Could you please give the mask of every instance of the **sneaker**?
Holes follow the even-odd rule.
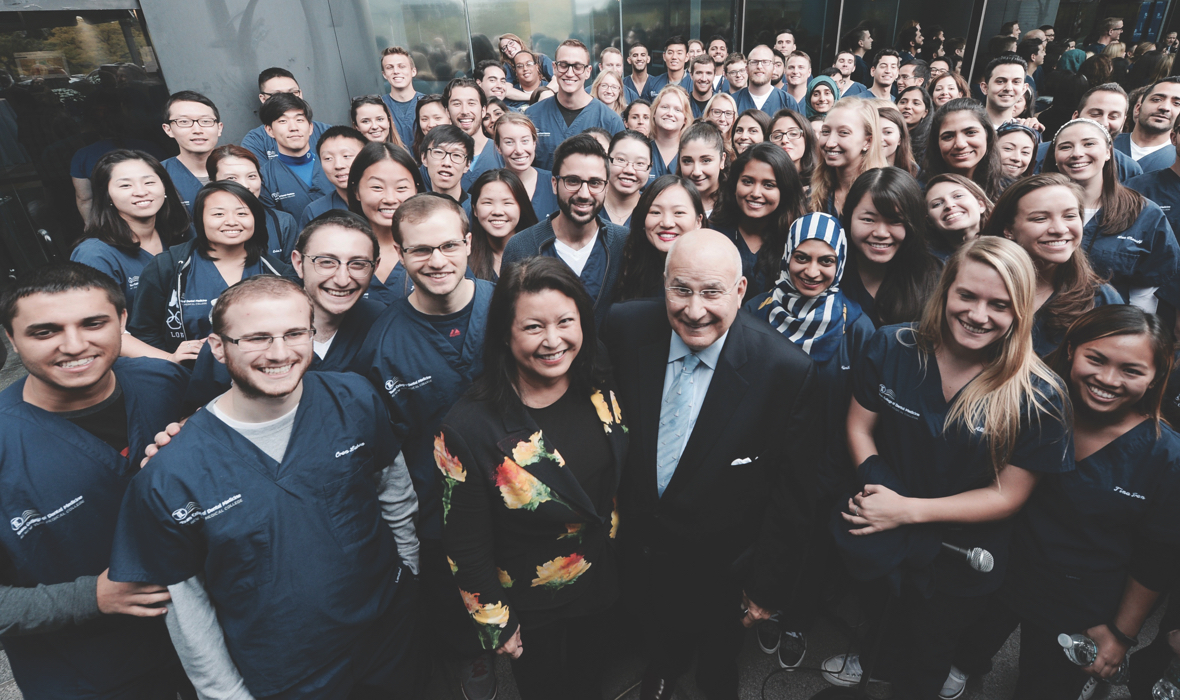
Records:
[[[1090,700],[1094,694],[1099,682],[1095,677],[1090,677],[1085,685],[1082,689],[1078,700]]]
[[[483,654],[479,656],[463,660],[460,665],[461,688],[463,696],[466,700],[493,700],[497,697],[498,687],[494,664],[494,656],[490,654]]]
[[[773,616],[769,619],[758,624],[756,628],[756,635],[759,647],[765,654],[774,654],[779,648],[781,634],[777,616]]]
[[[778,646],[778,660],[780,667],[790,671],[799,667],[807,651],[807,643],[805,635],[801,632],[794,632],[783,629]]]
[[[841,654],[827,658],[821,665],[822,674],[825,680],[831,684],[844,687],[852,687],[860,683],[863,673],[858,654]],[[889,686],[890,683],[870,677],[870,682]]]
[[[942,700],[953,700],[960,697],[964,693],[969,675],[952,665],[949,673],[940,693],[939,698]]]

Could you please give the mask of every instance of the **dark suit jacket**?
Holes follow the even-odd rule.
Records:
[[[558,617],[563,606],[581,609],[579,600],[613,602],[618,590],[613,538],[618,524],[618,512],[599,513],[565,463],[558,446],[552,444],[520,401],[506,407],[491,401],[477,401],[466,395],[449,411],[434,444],[434,458],[443,476],[443,542],[453,573],[484,649],[493,650],[508,640],[517,629],[520,611],[554,611]],[[628,436],[615,395],[607,388],[590,396],[610,444],[614,460],[601,466],[609,470],[612,489],[618,485],[627,451]]]
[[[637,300],[615,305],[603,330],[632,437],[619,494],[620,542],[671,555],[673,561],[689,557],[701,571],[734,576],[753,601],[767,608],[782,609],[803,562],[811,513],[808,473],[815,468],[819,447],[812,421],[817,414],[815,369],[809,356],[768,325],[740,312],[732,325],[692,433],[664,495],[659,498],[656,483],[657,436],[666,364],[672,332],[662,300]]]

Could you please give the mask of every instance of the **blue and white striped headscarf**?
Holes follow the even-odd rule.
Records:
[[[768,319],[771,325],[820,363],[828,359],[837,351],[846,324],[860,315],[859,307],[849,302],[839,290],[847,256],[847,240],[840,222],[832,216],[824,213],[812,213],[799,218],[791,226],[781,265],[781,273],[772,293]],[[830,245],[835,252],[837,260],[835,277],[832,285],[814,298],[801,295],[789,277],[789,263],[795,249],[807,239],[819,239]]]

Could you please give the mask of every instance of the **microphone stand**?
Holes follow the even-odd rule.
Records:
[[[871,653],[866,660],[862,655],[862,677],[860,683],[854,687],[846,687],[832,686],[824,689],[813,695],[810,700],[873,700],[868,690],[873,671],[879,658],[883,642],[888,626],[889,617],[898,598],[891,591],[884,604],[878,630],[872,645]]]

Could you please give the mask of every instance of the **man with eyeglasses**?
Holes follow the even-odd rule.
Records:
[[[423,591],[417,647],[434,656],[440,652],[465,659],[461,666],[464,695],[471,700],[489,700],[496,694],[494,663],[489,663],[470,632],[470,620],[456,587],[442,545],[442,487],[434,457],[434,437],[441,428],[442,419],[482,371],[483,343],[494,284],[465,277],[471,248],[468,219],[454,200],[435,194],[419,194],[404,201],[393,216],[392,229],[399,258],[415,288],[410,295],[391,304],[375,322],[352,368],[375,386],[385,402],[418,497]],[[431,665],[425,662],[418,678],[418,693],[406,693],[405,697],[426,697]]]
[[[723,65],[723,71],[726,84],[725,90],[728,90],[729,94],[734,95],[748,86],[748,69],[746,56],[740,53],[736,52],[727,57]]]
[[[668,38],[665,42],[663,56],[666,68],[666,74],[652,76],[645,85],[646,97],[654,101],[659,92],[668,85],[679,85],[689,93],[693,92],[693,81],[685,65],[687,58],[687,41],[681,36],[675,35]]]
[[[162,162],[191,217],[196,194],[209,180],[206,163],[210,153],[216,148],[223,128],[217,107],[208,97],[194,91],[180,91],[170,96],[164,107],[163,131],[178,144],[179,154]]]
[[[107,575],[114,530],[125,491],[153,434],[180,417],[180,403],[189,374],[181,365],[153,358],[119,358],[126,316],[124,293],[110,277],[79,262],[44,265],[19,277],[0,298],[0,322],[28,374],[0,393],[0,509],[5,525],[0,530],[0,636],[19,689],[27,699],[74,700],[83,696],[95,700],[175,700],[183,675],[164,623],[168,591],[159,585],[116,583]]]
[[[263,104],[273,95],[281,92],[291,94],[302,99],[303,95],[301,88],[291,72],[281,67],[271,67],[260,72],[258,79],[258,100]],[[253,153],[261,163],[277,157],[278,151],[274,138],[268,135],[264,126],[260,125],[251,130],[242,138],[240,145]],[[310,142],[314,148],[323,132],[329,129],[332,125],[323,122],[313,121]]]
[[[690,67],[690,75],[693,87],[690,93],[690,101],[694,119],[699,118],[703,115],[705,107],[714,94],[714,63],[712,58],[705,53],[691,60]]]
[[[1119,41],[1124,28],[1124,22],[1122,18],[1112,17],[1108,17],[1101,20],[1098,24],[1095,30],[1096,38],[1094,43],[1086,47],[1086,51],[1097,55],[1102,53],[1109,44]]]
[[[506,91],[506,101],[510,108],[518,111],[526,107],[533,93],[543,85],[543,79],[539,62],[539,55],[525,49],[520,49],[511,60],[516,79],[515,85],[509,87]]]
[[[265,202],[298,217],[310,203],[333,191],[334,185],[317,161],[317,153],[311,148],[310,139],[313,132],[311,107],[304,101],[290,93],[277,93],[267,100],[258,113],[268,134],[275,139],[278,155],[273,159],[261,162],[259,170],[263,181],[263,198]]]
[[[379,246],[366,220],[345,210],[326,212],[304,228],[298,238],[291,256],[291,263],[312,303],[315,333],[310,370],[335,372],[346,371],[355,359],[372,324],[386,306],[366,296],[379,255]],[[190,414],[230,388],[231,379],[226,366],[215,359],[207,342],[196,360],[185,396],[186,412]]]
[[[506,245],[502,258],[502,266],[537,255],[560,258],[578,275],[595,304],[596,323],[601,324],[609,310],[622,261],[623,246],[629,233],[627,229],[610,222],[600,215],[605,203],[608,178],[608,157],[600,143],[591,135],[579,134],[562,142],[555,154],[552,184],[557,194],[559,210],[534,225],[515,234]]]
[[[409,51],[399,46],[383,49],[380,62],[382,76],[390,86],[389,94],[382,94],[382,99],[389,109],[401,140],[403,144],[413,144],[414,126],[417,102],[425,95],[414,88],[413,81],[417,74],[415,62]]]
[[[452,125],[442,125],[431,130],[422,141],[420,158],[425,167],[429,191],[448,196],[460,205],[465,205],[469,197],[462,184],[463,178],[470,165],[474,146],[472,138],[462,130]]]
[[[748,109],[760,109],[769,116],[773,116],[778,110],[786,108],[801,113],[802,109],[797,101],[787,93],[771,85],[774,63],[774,52],[766,45],[759,45],[749,52],[747,64],[748,86],[738,91],[734,96],[739,114]]]
[[[685,233],[674,242],[665,260],[665,298],[628,301],[614,306],[602,332],[630,430],[629,451],[619,488],[620,528],[618,537],[626,610],[645,627],[647,665],[640,690],[640,700],[670,700],[678,679],[696,660],[696,682],[706,699],[729,700],[739,697],[738,660],[748,627],[791,605],[789,594],[802,566],[811,508],[806,475],[814,466],[815,367],[808,356],[775,329],[739,311],[746,288],[739,251],[726,235],[707,229]]]
[[[556,53],[554,84],[557,90],[554,98],[542,101],[529,108],[528,115],[536,127],[538,134],[534,167],[546,170],[552,170],[555,149],[568,138],[592,127],[602,128],[612,135],[624,130],[624,125],[620,116],[604,103],[591,97],[583,88],[591,70],[589,49],[582,42],[571,39],[560,43]]]
[[[208,691],[226,683],[255,697],[307,698],[396,696],[409,686],[415,670],[413,639],[418,544],[413,519],[418,504],[406,468],[393,460],[399,449],[380,395],[364,378],[349,373],[307,372],[315,352],[314,306],[300,287],[284,278],[262,275],[238,282],[222,294],[212,314],[211,350],[232,376],[233,385],[191,418],[131,481],[119,517],[112,554],[111,579],[168,585],[173,600],[171,632],[186,668],[207,697],[233,697]]]

